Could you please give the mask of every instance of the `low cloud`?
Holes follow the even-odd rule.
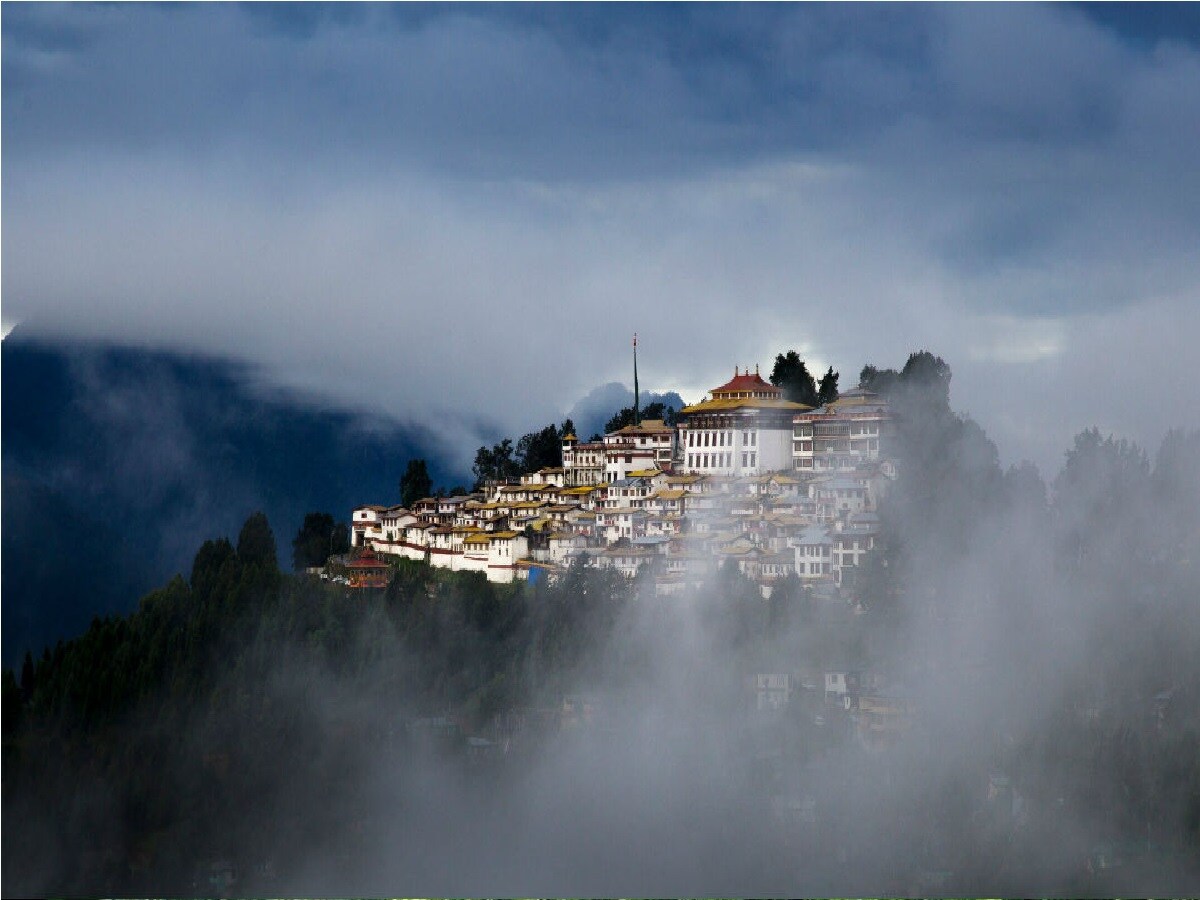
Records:
[[[1191,342],[1148,330],[1150,321],[1181,333],[1153,310],[1194,306],[1200,289],[1198,175],[1186,149],[1198,143],[1200,56],[1186,40],[1135,41],[1071,8],[884,11],[796,9],[751,14],[700,9],[571,17],[478,11],[249,14],[239,9],[117,9],[26,9],[4,17],[5,313],[35,334],[112,339],[231,355],[261,364],[277,382],[441,427],[449,447],[476,446],[489,430],[515,433],[560,417],[595,384],[628,377],[624,350],[632,330],[644,336],[643,382],[694,401],[736,365],[769,364],[776,352],[799,347],[815,369],[833,365],[852,384],[861,364],[899,365],[911,349],[932,347],[956,368],[956,399],[995,432],[1005,455],[1035,458],[1045,469],[1073,431],[1060,425],[1079,396],[1051,389],[1036,395],[1053,433],[1036,442],[1005,425],[1012,399],[996,387],[1049,364],[1063,385],[1122,328],[1170,371],[1186,365]],[[1163,386],[1131,357],[1105,393],[1109,427],[1148,440],[1178,420],[1167,403],[1154,415],[1123,413]]]

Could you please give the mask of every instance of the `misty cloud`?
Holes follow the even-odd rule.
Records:
[[[1098,19],[1077,8],[676,7],[624,9],[110,7],[18,7],[4,15],[5,317],[38,334],[126,340],[226,354],[260,363],[280,382],[438,426],[463,460],[485,439],[480,410],[510,434],[559,418],[596,383],[629,379],[624,350],[634,329],[644,336],[643,383],[692,399],[723,379],[732,364],[764,363],[795,346],[820,370],[831,363],[849,384],[863,363],[892,364],[917,346],[935,347],[956,369],[956,399],[990,428],[1006,458],[1031,457],[1049,472],[1074,429],[1074,393],[1040,393],[1048,435],[1032,439],[1010,413],[1013,396],[996,388],[1050,367],[1063,386],[1088,382],[1069,362],[1097,359],[1105,336],[1140,321],[1195,323],[1200,186],[1190,149],[1200,143],[1200,59],[1192,31]],[[1104,394],[1105,426],[1148,441],[1174,422],[1200,417],[1188,394],[1171,396],[1172,415],[1148,416],[1142,401],[1190,357],[1159,352],[1147,367],[1121,352]],[[1134,325],[1133,344],[1175,348],[1172,336]]]

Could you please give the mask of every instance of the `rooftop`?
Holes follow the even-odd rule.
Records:
[[[715,399],[718,394],[741,393],[763,394],[778,397],[782,395],[782,389],[763,380],[757,371],[752,375],[748,372],[740,374],[735,366],[735,375],[730,381],[710,391]]]

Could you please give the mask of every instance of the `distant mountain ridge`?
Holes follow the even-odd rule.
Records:
[[[55,343],[23,337],[18,330],[0,343],[2,367],[2,473],[3,663],[16,666],[25,652],[83,632],[95,615],[131,612],[140,597],[178,572],[188,574],[196,547],[208,538],[235,535],[250,511],[264,510],[273,529],[282,566],[291,564],[291,542],[307,511],[326,511],[343,521],[356,504],[399,502],[398,482],[409,458],[425,458],[435,487],[471,483],[470,473],[449,468],[436,434],[423,427],[340,408],[303,395],[262,391],[252,367],[226,359],[99,343]],[[633,402],[632,390],[614,381],[591,390],[569,412],[582,439],[602,430],[609,417]],[[642,392],[642,405],[659,400],[678,409],[683,405],[677,393]]]
[[[269,516],[283,565],[291,563],[291,541],[307,511],[324,510],[346,520],[353,504],[398,501],[398,481],[408,458],[426,457],[435,484],[464,480],[465,474],[443,469],[432,433],[418,426],[376,419],[257,389],[249,369],[231,361],[99,344],[57,345],[11,336],[2,342],[3,514],[3,659],[12,666],[25,651],[83,631],[94,615],[133,610],[140,596],[177,572],[188,573],[196,547],[208,537],[234,536],[248,513],[260,508]]]
[[[620,382],[610,382],[595,388],[573,406],[568,415],[575,424],[577,436],[582,440],[586,440],[594,434],[604,432],[605,424],[618,411],[633,404],[634,395],[632,390]],[[638,404],[643,408],[653,402],[662,402],[678,411],[685,405],[677,392],[657,392],[641,391]]]

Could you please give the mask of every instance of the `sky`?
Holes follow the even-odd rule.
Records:
[[[986,428],[1006,465],[1030,458],[1052,478],[1074,434],[1091,425],[1154,449],[1169,426],[1200,424],[1194,362],[1200,319],[1200,13],[1194,5],[666,5],[566,6],[5,4],[2,15],[3,321],[26,335],[192,350],[251,362],[272,382],[437,429],[449,456],[466,466],[480,442],[554,422],[600,383],[631,380],[630,337],[638,332],[640,386],[695,401],[742,366],[769,368],[776,353],[797,348],[819,374],[831,364],[851,387],[864,363],[900,367],[911,350],[930,349],[952,365],[952,403]]]

